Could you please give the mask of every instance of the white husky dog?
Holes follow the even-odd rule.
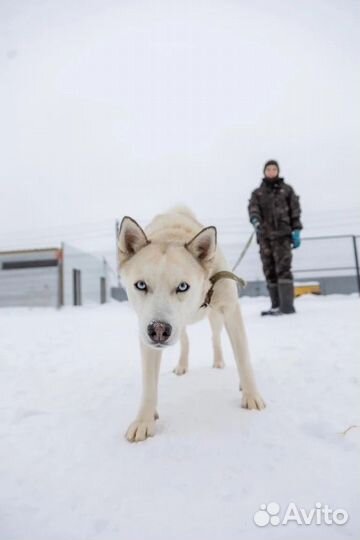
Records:
[[[160,363],[163,349],[180,341],[181,347],[180,359],[174,371],[178,376],[187,372],[189,347],[186,326],[208,316],[211,325],[214,356],[213,365],[216,369],[224,367],[220,338],[221,331],[224,324],[230,338],[241,382],[242,406],[251,409],[261,409],[266,406],[257,389],[249,357],[246,335],[240,311],[236,283],[229,279],[220,279],[213,287],[210,304],[204,305],[207,293],[212,287],[211,277],[218,272],[230,269],[217,244],[215,226],[203,227],[187,208],[177,207],[167,213],[156,216],[144,230],[131,217],[124,217],[120,227],[118,243],[121,277],[127,291],[128,297],[138,316],[143,376],[143,393],[140,408],[135,420],[128,428],[126,436],[129,441],[142,441],[155,434],[155,421],[158,417],[157,410],[157,392]]]

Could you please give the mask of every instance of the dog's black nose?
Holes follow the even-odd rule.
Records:
[[[172,328],[170,324],[164,322],[158,321],[153,321],[147,326],[147,331],[149,336],[154,343],[161,344],[165,343],[171,335]]]

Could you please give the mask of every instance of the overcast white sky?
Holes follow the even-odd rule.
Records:
[[[236,216],[245,221],[249,193],[260,181],[264,160],[277,157],[285,177],[299,192],[307,220],[348,220],[350,229],[357,220],[356,209],[360,208],[360,100],[360,12],[359,1],[345,0],[237,0],[169,0],[163,1],[77,0],[0,0],[0,32],[1,182],[0,215],[1,240],[21,230],[46,230],[47,227],[108,220],[126,213],[138,218],[149,216],[176,203],[187,203],[202,216]]]

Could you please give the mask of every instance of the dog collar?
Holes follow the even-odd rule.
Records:
[[[211,285],[210,289],[208,290],[203,303],[200,308],[206,307],[210,304],[214,289],[215,284],[221,279],[231,279],[237,282],[242,288],[246,286],[246,282],[235,274],[229,271],[219,271],[209,278]]]

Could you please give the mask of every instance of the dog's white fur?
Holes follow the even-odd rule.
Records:
[[[180,340],[181,348],[180,359],[174,371],[178,376],[188,371],[188,356],[189,348],[186,326],[208,316],[211,326],[214,355],[213,367],[218,368],[224,367],[220,336],[224,324],[230,339],[241,383],[242,406],[251,409],[262,409],[265,405],[257,389],[249,357],[247,340],[240,310],[236,285],[232,280],[222,279],[216,283],[210,306],[200,308],[211,285],[209,278],[218,271],[230,269],[216,242],[216,229],[212,227],[203,228],[188,208],[177,207],[167,213],[156,216],[144,230],[131,218],[125,217],[121,224],[118,241],[120,268],[122,280],[126,287],[128,298],[138,315],[143,376],[143,395],[139,411],[135,420],[129,427],[126,434],[128,441],[141,441],[155,434],[155,421],[158,417],[157,410],[157,397],[158,379],[162,349]],[[173,331],[165,344],[154,344],[148,334],[148,325],[153,321],[163,321],[171,325]],[[191,286],[186,292],[175,291],[179,284],[185,282]],[[138,290],[134,285],[140,281],[146,283],[147,291]]]

